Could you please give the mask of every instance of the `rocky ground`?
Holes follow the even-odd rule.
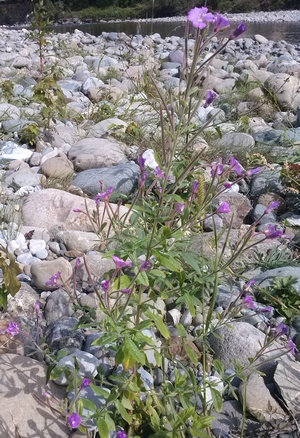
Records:
[[[78,294],[81,305],[97,308],[97,298],[92,291],[81,259],[84,253],[92,273],[100,279],[114,264],[99,251],[99,241],[85,215],[74,212],[74,208],[85,210],[85,198],[89,209],[95,209],[94,197],[99,191],[99,180],[104,181],[105,187],[114,186],[114,197],[131,196],[136,187],[140,172],[136,158],[159,139],[158,116],[151,106],[147,71],[151,71],[162,88],[176,90],[179,84],[178,70],[183,60],[184,41],[178,37],[161,38],[158,34],[145,37],[111,33],[96,37],[77,31],[72,34],[48,35],[44,71],[55,71],[63,96],[57,94],[57,83],[46,83],[43,98],[47,99],[47,106],[33,93],[40,78],[38,45],[30,40],[28,31],[0,29],[0,75],[2,86],[0,113],[2,139],[0,144],[2,217],[2,242],[14,256],[22,270],[20,291],[9,299],[7,311],[1,313],[3,330],[10,319],[30,328],[35,337],[36,301],[41,303],[42,312],[39,316],[39,323],[50,350],[55,353],[61,348],[67,348],[70,354],[63,363],[70,363],[75,353],[83,375],[95,375],[97,366],[101,363],[111,373],[114,369],[114,360],[90,344],[97,334],[74,328],[80,315],[68,293],[58,285],[46,285],[49,278],[59,271],[64,279],[71,278],[76,258],[81,258],[77,273]],[[232,241],[274,200],[281,202],[278,209],[268,214],[257,230],[263,232],[271,225],[288,235],[291,239],[267,239],[257,247],[261,258],[267,258],[270,251],[289,254],[288,260],[292,261],[292,254],[300,240],[300,195],[288,189],[282,183],[279,163],[283,158],[296,159],[300,143],[300,50],[290,44],[270,41],[257,34],[254,39],[242,38],[231,42],[211,64],[207,87],[220,95],[213,105],[195,114],[195,126],[208,125],[198,143],[212,157],[233,155],[243,160],[246,153],[265,154],[269,161],[260,174],[224,193],[223,200],[228,202],[234,215]],[[34,346],[20,333],[18,346],[3,334],[0,359],[1,393],[0,431],[2,437],[14,437],[17,431],[21,437],[67,437],[71,431],[27,393],[35,391],[42,392],[44,385],[45,365],[27,356]],[[246,404],[249,415],[246,436],[268,436],[297,437],[294,418],[299,418],[300,365],[290,353],[272,362],[265,380],[256,373],[249,378]],[[256,314],[245,308],[245,320],[220,329],[219,337],[210,339],[215,354],[230,372],[237,356],[242,365],[259,349],[268,327],[275,327],[283,320],[273,311]],[[296,289],[300,294],[300,267],[287,264],[278,268],[263,270],[255,265],[255,252],[249,249],[246,259],[239,261],[245,265],[245,277],[271,285],[272,279],[292,275],[297,278]],[[228,397],[221,414],[217,414],[213,430],[216,437],[231,437],[241,424],[241,403]],[[179,321],[192,332],[203,321],[201,312],[194,318],[186,311],[172,311],[162,302],[161,309],[171,325]],[[221,313],[235,294],[239,294],[243,283],[235,285],[220,285],[216,306]],[[300,318],[295,318],[291,333],[299,348]],[[59,381],[48,389],[61,398],[65,382]],[[127,134],[132,126],[139,128],[141,136],[130,142]],[[34,126],[40,130],[38,142],[31,144],[29,135]],[[214,234],[206,223],[207,253],[214,250],[209,245]],[[267,89],[276,97],[276,106],[265,98]],[[226,225],[226,217],[221,215],[217,224],[220,229]],[[243,397],[241,382],[235,382],[237,391]],[[217,42],[213,40],[207,51],[213,51]],[[213,126],[217,123],[222,135],[221,139]],[[271,435],[280,427],[288,431]],[[195,239],[194,250],[203,246]],[[50,130],[44,126],[48,116],[50,121]],[[188,46],[192,49],[194,41],[190,40]]]

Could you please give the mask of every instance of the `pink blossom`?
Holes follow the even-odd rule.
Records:
[[[243,300],[243,303],[244,305],[252,310],[256,310],[256,305],[255,305],[253,300],[251,296],[247,295],[246,295]]]
[[[192,22],[192,23],[195,28],[204,29],[209,21],[210,22],[211,22],[215,20],[215,16],[211,13],[208,12],[208,8],[206,7],[200,7],[202,8],[195,7],[188,12],[187,19]]]
[[[244,23],[240,23],[232,33],[229,37],[230,40],[234,39],[238,37],[247,30],[247,28]]]
[[[224,165],[222,164],[222,160],[220,157],[217,161],[211,164],[211,173],[212,177],[214,177],[222,174],[224,170]]]
[[[293,343],[292,339],[289,339],[287,346],[288,349],[290,350],[291,354],[295,356],[296,354],[296,346],[294,342]]]
[[[95,201],[97,205],[100,205],[100,201],[108,201],[112,192],[113,192],[114,189],[111,185],[105,192],[99,193],[95,196]]]
[[[271,212],[275,209],[280,206],[280,202],[278,201],[274,201],[272,202],[271,202],[269,206],[266,209],[264,213],[267,214]]]
[[[228,203],[226,202],[222,202],[219,206],[215,212],[216,214],[223,213],[229,213],[230,211],[230,207]]]
[[[290,236],[285,235],[281,229],[276,229],[276,228],[275,224],[268,224],[268,225],[267,229],[263,231],[263,233],[266,237],[267,239],[284,238],[290,238]]]
[[[230,21],[226,18],[220,14],[218,13],[216,13],[216,19],[214,28],[214,32],[218,32],[221,31],[230,26]]]
[[[159,166],[157,166],[153,171],[157,178],[161,179],[165,178],[165,174]]]
[[[218,96],[218,95],[215,91],[211,90],[208,90],[206,96],[206,100],[204,106],[205,108],[209,106]]]
[[[246,171],[244,176],[247,177],[257,174],[261,172],[261,167],[256,167],[258,168],[251,169],[247,171]]]
[[[131,290],[132,289],[125,288],[120,290],[122,291],[121,292],[126,294],[130,294]]]
[[[83,389],[87,387],[91,384],[91,380],[88,378],[84,378],[81,383],[80,389]]]
[[[283,323],[281,322],[276,328],[275,333],[278,335],[288,335],[289,333],[289,327]]]
[[[61,273],[62,274],[59,270],[57,273],[50,277],[48,281],[44,284],[49,287],[54,287],[58,285],[58,281],[61,277]]]
[[[148,270],[150,267],[151,269],[152,264],[151,260],[147,259],[149,260],[145,260],[142,265],[141,264],[139,271],[140,269],[140,273],[141,272]]]
[[[182,214],[184,210],[185,206],[185,204],[183,203],[178,202],[175,210],[175,214]]]
[[[240,176],[242,174],[243,168],[239,162],[233,157],[231,157],[230,164],[230,170],[235,172]]]
[[[14,337],[14,336],[19,334],[20,333],[20,329],[18,324],[14,322],[10,322],[8,326],[5,331],[9,334]]]
[[[123,268],[124,267],[130,267],[132,266],[132,262],[130,261],[124,261],[123,259],[119,258],[116,256],[112,256],[112,258],[114,261],[116,265],[116,269],[118,270]]]
[[[110,287],[110,280],[108,279],[106,280],[105,280],[101,282],[101,286],[104,291],[104,292],[108,292]]]

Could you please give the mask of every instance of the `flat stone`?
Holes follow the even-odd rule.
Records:
[[[280,361],[277,366],[274,375],[274,379],[283,398],[288,408],[292,413],[294,417],[298,417],[300,412],[300,363],[295,361],[295,359],[290,354],[285,356],[284,361]]]

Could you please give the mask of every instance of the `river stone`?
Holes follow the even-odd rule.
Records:
[[[100,138],[104,136],[105,135],[110,134],[117,131],[119,133],[125,133],[128,124],[120,119],[115,117],[111,118],[109,118],[102,121],[96,124],[89,130],[88,135],[90,137]]]
[[[7,308],[5,314],[12,319],[19,318],[17,317],[24,316],[30,318],[34,320],[36,317],[36,312],[35,305],[38,300],[39,302],[39,296],[35,290],[28,284],[24,282],[21,282],[21,286],[19,290],[14,297],[9,295]]]
[[[93,355],[83,351],[78,350],[71,354],[66,356],[59,360],[56,366],[58,369],[66,367],[72,371],[75,369],[74,358],[76,358],[76,361],[79,367],[77,374],[80,378],[94,378],[97,374],[97,367],[99,364],[99,360]],[[59,377],[54,380],[56,384],[63,385],[68,385],[68,379],[63,372]]]
[[[9,119],[11,118],[16,120],[20,119],[21,110],[20,108],[8,103],[0,103],[0,120],[4,120]],[[1,55],[3,55],[2,53],[0,56],[1,59]]]
[[[97,234],[92,232],[88,232],[73,230],[61,230],[56,232],[55,237],[58,240],[63,243],[68,251],[73,250],[79,251],[81,253],[85,253],[91,250],[99,249],[101,243]]]
[[[218,197],[214,203],[214,205],[217,209],[221,202],[227,202],[230,207],[230,213],[217,213],[222,219],[225,224],[229,225],[231,222],[233,216],[232,228],[237,229],[243,224],[245,218],[250,211],[252,207],[250,202],[247,197],[239,193],[226,191],[222,193],[221,197]]]
[[[54,322],[63,317],[68,317],[72,316],[74,312],[72,299],[70,298],[69,294],[62,289],[57,290],[52,292],[47,299],[45,310],[45,318],[48,324]]]
[[[29,194],[24,203],[22,208],[23,220],[24,225],[41,227],[50,230],[53,228],[61,227],[61,229],[89,231],[94,231],[92,226],[86,214],[78,212],[74,212],[73,209],[76,208],[84,212],[86,211],[86,204],[90,214],[95,208],[95,202],[89,199],[85,199],[79,196],[56,189],[45,189],[38,192]],[[120,216],[124,215],[129,210],[124,206],[119,206]],[[99,205],[100,215],[104,215],[104,206]],[[104,222],[109,223],[109,217],[105,213]],[[115,211],[117,206],[111,203],[111,208]],[[32,212],[36,213],[33,216]]]
[[[132,161],[127,163],[121,164],[111,167],[106,167],[95,169],[91,169],[80,172],[73,180],[73,185],[80,187],[84,192],[90,196],[96,196],[99,191],[104,191],[111,187],[114,189],[110,197],[111,202],[116,202],[120,197],[120,195],[130,195],[137,185],[140,172],[140,167]],[[100,190],[99,181],[103,181],[104,188]]]
[[[45,140],[50,143],[52,147],[60,149],[64,144],[74,145],[76,143],[81,139],[85,137],[86,133],[83,129],[78,127],[71,124],[56,124],[54,128],[46,131]]]
[[[269,193],[270,192],[275,193],[280,195],[284,194],[284,188],[281,182],[280,171],[274,170],[263,170],[258,174],[253,176],[251,180],[250,190],[253,197],[257,197],[265,193]]]
[[[291,109],[295,111],[300,105],[300,79],[294,76],[291,76],[285,73],[278,73],[273,75],[265,81],[264,86],[272,92],[275,96],[278,103],[280,107],[283,111]]]
[[[277,386],[286,404],[291,412],[292,412],[293,416],[298,418],[300,411],[300,365],[290,354],[285,356],[284,362],[279,361],[274,375],[274,379]]]
[[[63,317],[51,323],[48,326],[45,333],[47,345],[49,346],[51,352],[56,353],[62,349],[66,349],[69,355],[70,354],[82,349],[83,344],[84,340],[84,334],[82,329],[75,329],[75,327],[78,323],[78,319],[71,317]]]
[[[62,179],[70,177],[74,172],[74,167],[72,162],[65,158],[61,157],[52,157],[54,158],[50,158],[43,163],[40,170],[42,174],[48,177]]]
[[[282,426],[282,422],[288,422],[289,416],[272,396],[264,381],[263,377],[257,373],[252,373],[249,377],[246,383],[241,383],[238,393],[242,403],[245,402],[247,411],[255,418],[262,423],[269,423],[275,427],[279,422]],[[246,384],[246,390],[244,389]]]
[[[113,166],[127,159],[124,153],[124,146],[117,142],[107,139],[91,138],[93,137],[81,140],[74,145],[73,145],[68,154],[69,158],[73,163],[76,170],[85,170],[93,168]]]
[[[56,437],[65,438],[69,437],[70,430],[65,423],[56,413],[52,413],[49,407],[38,401],[32,394],[36,394],[43,399],[42,395],[45,391],[59,400],[63,400],[65,396],[65,391],[50,381],[46,386],[46,373],[47,367],[41,363],[30,358],[12,354],[0,354],[0,399],[1,409],[0,413],[1,431],[1,435],[6,438],[27,437],[36,437],[51,438]]]
[[[220,139],[215,142],[215,147],[220,148],[228,153],[234,153],[246,150],[249,151],[255,146],[255,142],[252,136],[248,134],[244,133],[240,133],[230,132],[231,133],[224,134],[221,139]]]
[[[62,285],[62,281],[67,284],[68,284],[72,275],[73,270],[71,265],[66,259],[62,258],[57,259],[48,261],[41,261],[34,263],[31,267],[31,273],[32,279],[36,288],[44,290],[53,290],[57,289]],[[46,285],[46,282],[54,275],[58,273],[60,271],[62,280],[58,279],[57,285]]]

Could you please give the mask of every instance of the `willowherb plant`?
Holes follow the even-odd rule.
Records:
[[[180,83],[177,92],[163,92],[152,79],[159,101],[158,105],[162,137],[162,150],[158,151],[157,162],[153,164],[145,156],[139,157],[140,175],[137,191],[126,213],[121,218],[119,205],[111,205],[110,198],[114,188],[103,185],[95,199],[95,212],[76,210],[78,214],[86,214],[99,237],[106,257],[112,257],[114,268],[97,281],[91,276],[85,257],[83,261],[104,317],[102,322],[84,321],[81,326],[97,328],[100,334],[94,345],[109,347],[114,353],[119,373],[106,376],[100,369],[97,380],[90,387],[106,401],[101,409],[79,397],[83,382],[79,381],[76,371],[70,378],[76,394],[71,406],[57,411],[64,416],[71,428],[78,428],[83,432],[89,428],[87,418],[83,418],[83,407],[87,407],[90,413],[88,419],[94,420],[101,438],[109,438],[110,431],[117,430],[117,438],[134,437],[205,437],[213,419],[209,414],[211,407],[222,410],[222,391],[208,373],[208,335],[218,327],[242,316],[242,308],[250,308],[255,312],[261,312],[250,297],[244,297],[246,291],[242,291],[239,299],[220,316],[217,323],[213,323],[218,284],[224,275],[230,275],[233,262],[246,250],[263,240],[286,236],[272,224],[264,232],[256,233],[256,227],[262,218],[278,206],[276,202],[267,207],[261,218],[254,222],[240,238],[229,258],[224,257],[225,249],[229,244],[232,218],[225,232],[225,242],[220,246],[218,232],[214,229],[215,253],[213,257],[195,255],[190,248],[195,235],[202,233],[204,221],[211,217],[213,223],[217,215],[230,215],[230,206],[221,196],[235,184],[260,172],[260,168],[246,170],[234,157],[224,164],[220,158],[209,164],[202,161],[202,151],[194,151],[194,145],[206,125],[195,125],[195,116],[199,108],[209,106],[219,96],[212,90],[207,90],[205,86],[208,66],[217,54],[221,52],[229,41],[239,36],[246,29],[243,23],[220,41],[214,55],[204,56],[205,49],[213,37],[222,35],[231,25],[223,15],[210,13],[206,7],[192,9],[189,13],[186,34],[185,56],[180,75]],[[172,350],[172,335],[163,315],[164,299],[174,306],[187,309],[193,318],[198,307],[205,319],[196,337],[191,340],[191,334],[179,323],[176,328],[181,337],[188,367]],[[141,377],[146,367],[151,377],[158,368],[163,374],[163,382],[156,388]],[[265,343],[247,369],[255,369],[256,360],[263,358],[276,336],[267,336]],[[188,40],[190,21],[197,30],[192,59],[189,59]],[[166,358],[173,361],[174,380],[169,380],[166,368]],[[280,355],[295,348],[290,342],[274,354]],[[59,271],[49,279],[50,285],[56,285],[61,280]],[[201,380],[196,378],[196,369],[201,364]],[[238,375],[244,378],[247,370],[237,369]],[[202,346],[201,351],[192,343],[196,338]],[[221,376],[222,366],[218,364]]]

